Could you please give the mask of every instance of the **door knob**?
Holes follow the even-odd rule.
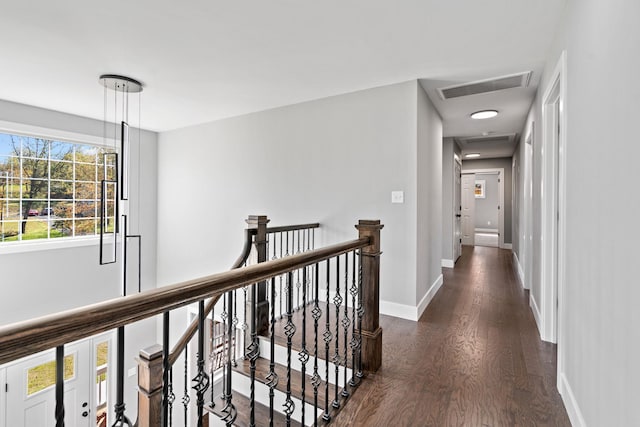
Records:
[[[462,216],[461,214],[456,214],[456,218],[457,216],[458,218]]]

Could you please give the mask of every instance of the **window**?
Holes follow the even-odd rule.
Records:
[[[103,179],[115,180],[116,170],[113,156],[103,156],[107,149],[94,145],[0,132],[0,242],[6,242],[97,235],[100,230],[100,211],[101,183]],[[105,200],[114,201],[115,185],[106,186]],[[113,204],[109,203],[106,216],[114,217]]]
[[[54,360],[28,369],[27,374],[27,397],[46,389],[52,386],[56,383],[56,361]],[[64,357],[64,379],[65,381],[75,377],[75,355],[69,355]]]

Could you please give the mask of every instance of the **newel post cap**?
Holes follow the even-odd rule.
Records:
[[[249,228],[258,228],[259,226],[268,224],[270,221],[266,215],[249,215],[245,222],[248,224]]]

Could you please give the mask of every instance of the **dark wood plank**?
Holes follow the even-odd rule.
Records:
[[[243,427],[249,427],[250,409],[250,402],[248,398],[238,393],[233,393],[233,402],[238,414],[234,426]],[[256,402],[255,407],[255,415],[256,427],[269,426],[269,408],[266,406]],[[224,402],[220,399],[216,399],[216,406],[212,408],[206,405],[205,408],[214,415],[211,416],[221,417],[221,411],[224,407]],[[274,425],[282,426],[286,425],[286,416],[274,410]]]
[[[492,426],[515,425],[538,426],[570,426],[566,411],[555,386],[556,363],[555,346],[541,341],[529,307],[529,293],[522,289],[513,271],[511,252],[493,248],[465,247],[455,269],[444,269],[444,284],[418,323],[381,315],[380,324],[384,330],[382,367],[375,373],[368,376],[349,399],[346,408],[334,417],[332,426]]]

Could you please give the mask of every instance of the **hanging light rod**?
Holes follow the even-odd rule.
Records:
[[[113,90],[125,92],[130,93],[137,93],[142,92],[143,88],[142,84],[138,81],[134,79],[127,77],[119,75],[109,74],[104,74],[99,77],[99,82],[105,87]]]

